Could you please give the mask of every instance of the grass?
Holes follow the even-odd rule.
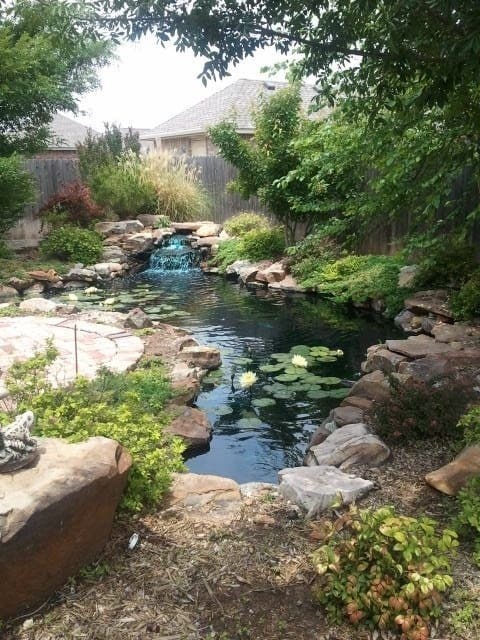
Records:
[[[55,259],[49,260],[38,258],[31,258],[18,255],[11,258],[0,258],[0,284],[7,284],[9,280],[13,277],[21,279],[29,279],[28,272],[40,270],[45,271],[52,269],[61,275],[67,272],[72,265]]]

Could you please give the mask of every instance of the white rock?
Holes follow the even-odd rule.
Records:
[[[348,504],[361,497],[373,488],[373,482],[343,472],[332,466],[318,466],[316,467],[300,467],[283,469],[279,473],[279,491],[282,495],[307,511],[307,516],[311,517],[327,509],[335,503]]]
[[[200,226],[195,232],[196,235],[200,237],[205,237],[218,236],[222,228],[222,226],[218,224],[212,222],[208,222]]]
[[[31,298],[23,301],[19,305],[20,310],[25,311],[31,313],[43,313],[54,312],[58,309],[65,306],[52,300],[43,298]]]

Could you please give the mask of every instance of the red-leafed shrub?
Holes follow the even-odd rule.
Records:
[[[91,195],[90,188],[78,181],[67,184],[58,192],[40,209],[39,214],[43,221],[54,227],[58,227],[66,225],[73,225],[88,228],[93,221],[103,218],[103,211],[94,201]]]

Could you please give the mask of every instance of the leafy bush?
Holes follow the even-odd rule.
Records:
[[[393,377],[390,380],[390,392],[386,399],[377,401],[374,405],[370,417],[377,433],[388,441],[404,441],[439,436],[458,437],[458,432],[455,427],[471,400],[476,396],[470,380],[464,379],[445,378],[436,381],[422,382],[412,379],[402,383]]]
[[[459,510],[456,520],[456,525],[459,529],[460,533],[464,534],[468,537],[473,538],[474,546],[474,551],[473,558],[476,564],[480,567],[480,476],[470,480],[466,487],[461,490],[458,494],[457,499]]]
[[[319,227],[297,244],[287,249],[288,260],[292,274],[301,281],[309,278],[313,271],[318,271],[321,266],[339,259],[342,255],[340,248],[330,236],[326,235],[323,227]]]
[[[459,421],[457,426],[460,431],[466,446],[480,444],[480,405],[472,407]]]
[[[113,124],[105,123],[104,128],[104,132],[100,135],[94,134],[89,130],[83,143],[77,145],[77,151],[79,159],[80,171],[83,179],[90,183],[101,167],[113,164],[125,153],[133,153],[136,157],[140,155],[141,147],[138,133],[129,128],[127,132],[123,133],[117,125]]]
[[[398,290],[398,277],[400,262],[396,258],[387,256],[365,255],[361,256],[351,255],[333,261],[320,261],[317,265],[315,257],[308,258],[292,269],[294,273],[300,275],[300,284],[308,288],[315,288],[320,292],[331,296],[334,301],[342,303],[363,303],[377,299],[383,300],[386,305],[386,315],[392,317],[402,308],[406,290]],[[334,253],[336,249],[333,245],[326,252]]]
[[[91,381],[79,378],[68,388],[53,389],[45,377],[45,369],[58,354],[50,344],[45,351],[22,363],[16,363],[10,370],[7,381],[9,391],[17,401],[19,410],[31,409],[37,417],[36,433],[43,436],[64,438],[71,442],[80,442],[92,436],[103,436],[117,440],[129,451],[133,459],[126,492],[122,501],[122,508],[134,511],[156,505],[169,486],[172,472],[183,469],[182,455],[184,444],[164,431],[170,419],[165,410],[166,401],[171,397],[171,388],[163,367],[156,361],[149,362],[141,368],[127,374],[114,374],[104,370],[96,380]]]
[[[429,246],[425,256],[419,261],[419,268],[415,278],[415,285],[417,289],[440,287],[461,287],[469,278],[478,266],[475,257],[475,248],[463,241],[452,239],[446,243],[443,238]]]
[[[164,215],[160,215],[158,220],[156,224],[157,228],[167,228],[171,226],[171,221],[169,217]]]
[[[122,155],[114,162],[110,162],[100,166],[90,180],[93,197],[102,206],[106,208],[121,219],[135,218],[139,214],[151,213],[156,210],[157,204],[155,190],[150,181],[146,180],[143,171],[144,160],[130,152]]]
[[[93,221],[97,220],[103,216],[103,212],[93,200],[90,191],[89,187],[77,181],[69,184],[64,187],[44,204],[39,212],[40,217],[52,227],[58,227],[68,225],[80,226],[87,229]]]
[[[22,214],[26,205],[33,201],[34,195],[33,183],[31,175],[22,167],[20,158],[15,155],[8,157],[0,157],[0,234],[2,234],[15,224]]]
[[[267,218],[263,215],[254,213],[254,212],[245,211],[232,217],[225,222],[224,229],[230,236],[241,237],[245,236],[248,232],[262,229],[266,229],[270,226]]]
[[[13,252],[1,238],[0,240],[0,260],[9,260],[13,258]]]
[[[56,258],[71,262],[79,262],[88,265],[93,264],[99,261],[103,252],[103,244],[101,236],[93,231],[76,227],[65,226],[53,230],[46,239],[41,242],[40,247],[41,252],[44,256]]]
[[[269,259],[275,259],[281,257],[285,250],[285,243],[283,230],[280,228],[274,228],[272,229],[261,229],[247,232],[242,239],[241,250],[242,257],[252,261],[257,261]]]
[[[232,238],[221,243],[218,247],[216,254],[210,259],[210,264],[219,268],[220,272],[224,273],[228,266],[241,258],[241,253],[242,241],[236,238]]]
[[[400,631],[402,640],[428,640],[430,620],[440,616],[442,595],[452,584],[448,554],[458,544],[456,532],[445,529],[439,536],[433,520],[426,518],[415,518],[397,515],[391,506],[375,510],[352,511],[335,523],[327,521],[323,528],[327,542],[313,554],[313,562],[320,577],[314,593],[321,604],[325,605],[328,613],[332,619],[338,622],[345,618],[352,624],[364,624],[371,628]]]
[[[449,304],[457,320],[465,319],[469,320],[480,316],[480,270],[477,270],[463,285],[459,291],[454,293],[450,298]]]

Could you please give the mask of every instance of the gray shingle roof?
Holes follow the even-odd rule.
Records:
[[[49,127],[51,134],[51,140],[48,146],[48,150],[75,150],[78,143],[83,142],[87,135],[89,129],[96,135],[97,132],[59,113],[55,114]]]
[[[205,132],[211,126],[217,124],[227,118],[235,121],[237,125],[237,130],[242,133],[254,133],[254,124],[252,118],[252,108],[257,104],[261,95],[267,96],[273,94],[275,90],[289,86],[284,82],[280,82],[257,80],[241,79],[208,97],[195,105],[176,115],[162,123],[148,133],[141,135],[141,139],[147,139],[179,136]],[[306,112],[315,94],[314,86],[302,85],[301,92],[303,106]]]

